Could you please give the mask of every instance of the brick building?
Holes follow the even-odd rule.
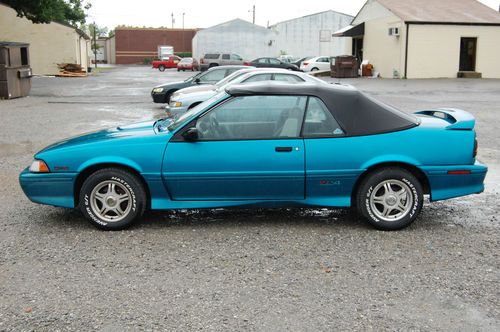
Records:
[[[116,64],[142,64],[145,58],[152,58],[157,56],[157,45],[168,45],[173,46],[175,52],[192,52],[192,40],[197,30],[195,29],[176,29],[154,28],[139,28],[117,27],[115,31]]]

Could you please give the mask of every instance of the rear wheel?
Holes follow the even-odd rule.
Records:
[[[80,191],[80,200],[79,205],[82,212],[87,219],[95,226],[104,230],[120,230],[129,226],[135,221],[141,217],[145,209],[147,197],[141,181],[134,174],[118,168],[106,168],[97,171],[88,177],[84,182]]]
[[[160,72],[161,70],[161,72],[165,71],[165,66],[164,65],[160,65],[158,68]]]
[[[310,70],[312,71],[316,71],[320,70],[316,67],[315,67]]]
[[[416,177],[406,170],[394,167],[387,167],[372,173],[361,183],[357,195],[357,205],[358,211],[370,224],[379,229],[384,230],[397,230],[408,226],[416,219],[420,212],[423,204],[423,189]]]

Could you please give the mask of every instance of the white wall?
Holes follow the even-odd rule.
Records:
[[[476,72],[482,73],[482,78],[500,78],[500,26],[479,26],[447,25],[410,25],[408,52],[408,78],[448,78],[456,77],[459,70],[460,42],[461,37],[477,37],[476,60]]]
[[[351,50],[350,38],[333,38],[332,34],[350,24],[353,17],[332,11],[327,11],[321,13],[310,15],[279,23],[271,27],[277,34],[276,41],[278,52],[281,51],[296,57],[315,56],[323,55],[328,56],[332,56],[350,54]],[[325,39],[321,40],[320,35],[321,33]],[[350,50],[347,54],[345,50]]]
[[[192,41],[193,52],[193,56],[198,59],[202,57],[205,53],[214,52],[220,52],[235,53],[240,55],[246,60],[252,60],[255,58],[263,56],[277,56],[275,41],[275,33],[269,29],[252,24],[243,20],[237,19],[213,27],[198,31]]]

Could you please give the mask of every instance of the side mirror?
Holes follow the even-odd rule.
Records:
[[[201,84],[199,83],[201,82],[199,78],[196,78],[194,82],[197,84]]]
[[[190,128],[182,134],[183,138],[187,141],[192,142],[198,140],[198,131],[196,127],[192,127]]]

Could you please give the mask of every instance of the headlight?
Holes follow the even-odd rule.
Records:
[[[182,102],[175,101],[171,101],[170,103],[170,107],[180,107],[182,106]]]
[[[34,160],[31,165],[29,169],[30,172],[37,173],[46,173],[50,172],[48,167],[44,161],[40,160]]]
[[[163,88],[159,87],[161,88],[155,88],[153,89],[153,93],[159,93],[163,92]]]

